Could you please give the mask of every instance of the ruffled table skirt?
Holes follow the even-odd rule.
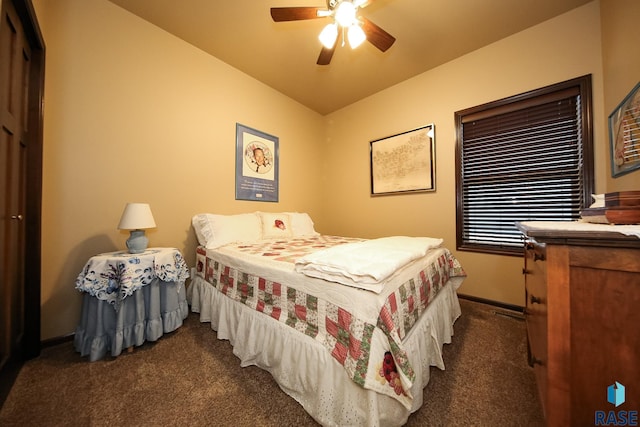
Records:
[[[89,361],[95,361],[103,358],[109,353],[114,357],[118,356],[124,349],[134,346],[140,346],[146,341],[156,341],[165,333],[172,332],[181,326],[189,311],[184,284],[177,292],[177,282],[163,282],[156,278],[149,284],[141,288],[123,300],[119,310],[115,311],[114,306],[105,301],[84,293],[81,318],[75,333],[74,344],[76,351],[80,352],[81,356],[89,356]]]

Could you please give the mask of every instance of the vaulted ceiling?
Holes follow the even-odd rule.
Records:
[[[275,23],[270,16],[270,8],[292,6],[327,7],[325,0],[109,0],[121,7],[212,55],[323,115],[334,111],[423,72],[587,3],[593,0],[372,0],[360,13],[396,38],[396,42],[384,53],[367,42],[354,50],[339,41],[330,64],[323,67],[315,63],[322,48],[317,36],[330,18]]]

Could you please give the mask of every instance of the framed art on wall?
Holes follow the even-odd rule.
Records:
[[[278,202],[279,175],[279,139],[276,137],[238,123],[236,123],[236,200],[244,200]]]
[[[433,123],[419,128],[376,140],[370,142],[371,195],[383,195],[401,193],[435,191],[435,132]]]
[[[613,177],[620,176],[635,170],[640,169],[640,83],[638,83],[618,106],[614,110],[609,117],[610,144],[611,156],[611,173]]]

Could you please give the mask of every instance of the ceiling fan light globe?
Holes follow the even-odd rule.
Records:
[[[337,39],[338,33],[338,29],[335,23],[330,24],[326,25],[319,35],[319,40],[325,47],[329,49],[334,46]]]
[[[335,12],[335,18],[339,25],[345,28],[352,26],[356,21],[356,8],[351,1],[343,1],[339,3],[339,4]]]
[[[354,49],[361,45],[366,39],[366,35],[363,30],[359,25],[353,25],[349,27],[347,35],[349,43],[352,49]]]

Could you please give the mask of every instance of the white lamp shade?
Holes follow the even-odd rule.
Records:
[[[331,49],[335,45],[338,35],[338,31],[337,24],[333,23],[329,23],[331,24],[326,25],[319,35],[319,39],[324,46],[328,49]]]
[[[156,226],[149,204],[143,203],[127,203],[124,210],[117,229],[128,230],[155,228]]]
[[[357,48],[360,45],[366,40],[366,35],[363,30],[359,25],[355,24],[350,26],[348,30],[348,40],[351,47],[353,49]]]

